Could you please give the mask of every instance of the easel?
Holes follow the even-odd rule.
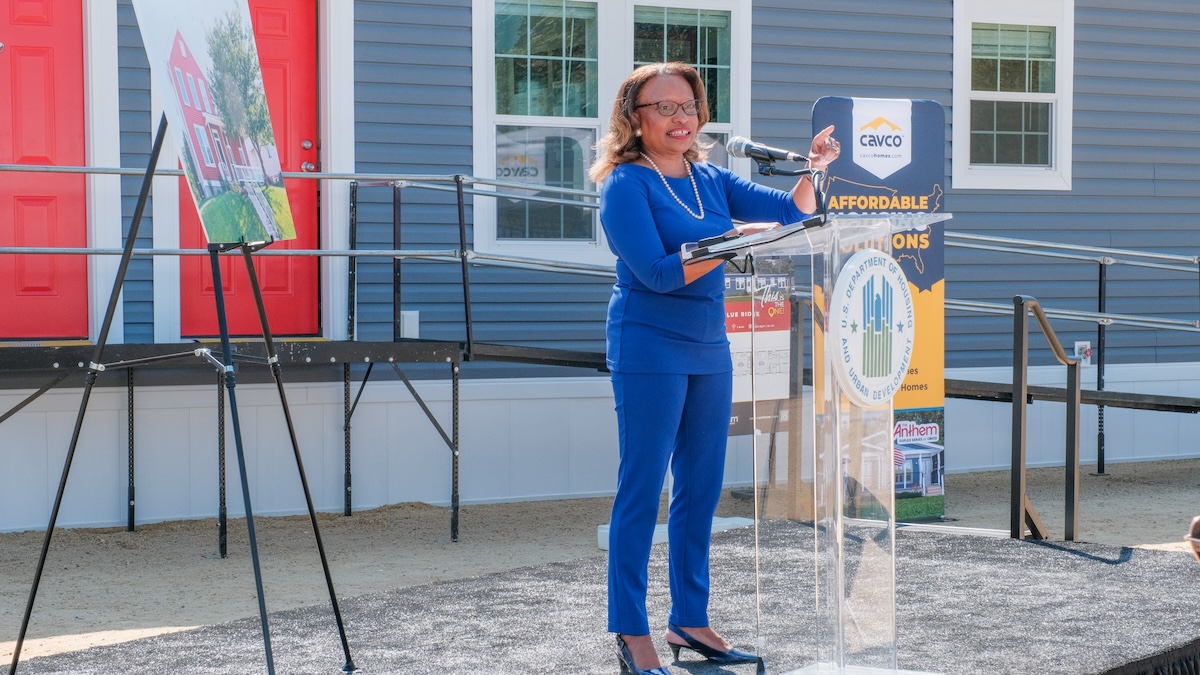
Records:
[[[269,365],[278,390],[325,577],[345,659],[341,672],[352,673],[357,671],[351,656],[340,610],[333,584],[281,377],[281,372],[251,254],[271,242],[212,244],[208,247],[214,281],[216,307],[224,361],[219,360],[207,349],[198,349],[181,353],[104,365],[102,359],[120,293],[132,256],[133,249],[167,128],[167,120],[164,114],[159,123],[147,168],[103,321],[86,377],[81,401],[60,480],[13,654],[9,675],[15,675],[49,549],[92,390],[100,373],[115,368],[131,368],[148,362],[192,356],[203,358],[212,364],[223,377],[228,396],[230,413],[238,460],[268,673],[274,675],[275,671],[241,432],[235,393],[236,384],[219,265],[219,254],[241,248],[253,291],[266,350],[266,358],[257,360]]]

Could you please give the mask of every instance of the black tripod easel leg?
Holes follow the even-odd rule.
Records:
[[[252,258],[252,248],[248,245],[242,245],[242,251],[261,326],[267,360],[277,388],[305,499],[318,550],[345,659],[342,671],[346,673],[352,673],[357,671],[352,659],[341,613],[325,551],[309,486],[304,468],[294,425],[284,388],[279,360],[277,356]]]
[[[233,246],[210,243],[209,248],[218,321],[225,367],[224,379],[229,401],[229,409],[241,482],[259,609],[267,667],[270,675],[275,673],[263,584],[254,523],[244,451],[235,391],[236,383],[233,365],[233,360],[221,280],[219,255],[221,251]]]
[[[133,250],[167,127],[167,121],[165,115],[160,118],[147,168],[118,269],[87,375],[80,404],[50,517],[13,654],[8,675],[15,675],[37,593],[43,573],[50,544],[60,510],[70,470],[81,433],[83,423],[92,390],[99,374],[103,370],[102,361],[103,354]]]

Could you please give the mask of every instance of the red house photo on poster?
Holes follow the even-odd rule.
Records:
[[[184,132],[186,147],[185,156],[189,157],[201,192],[199,199],[207,198],[224,191],[223,185],[241,180],[260,184],[268,182],[257,157],[251,158],[255,150],[243,142],[232,142],[225,130],[225,124],[211,95],[212,88],[203,70],[181,34],[177,31],[172,45],[169,66],[175,93],[186,125]],[[263,157],[261,164],[278,177],[279,169],[278,157]]]

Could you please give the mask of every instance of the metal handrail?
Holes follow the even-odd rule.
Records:
[[[1108,325],[1118,324],[1155,329],[1192,331],[1200,327],[1200,321],[1194,321],[1189,324],[1163,319],[1146,320],[1139,317],[1124,317],[1114,321],[1107,313],[1107,275],[1109,266],[1121,265],[1189,274],[1197,274],[1200,270],[1200,256],[1194,256],[1053,243],[958,233],[945,233],[947,246],[1047,257],[1098,264],[1097,299],[1097,314],[1057,312],[1046,314],[1072,320],[1095,320],[1097,325],[1094,363],[1096,368],[1096,388],[1102,392],[1105,387],[1106,333]],[[1095,475],[1105,476],[1105,406],[1099,405],[1097,409],[1097,459]],[[1081,253],[1096,254],[1090,256]]]
[[[1106,264],[1122,264],[1136,266],[1140,264],[1124,258],[1144,258],[1194,264],[1200,264],[1200,256],[1186,256],[1174,254],[1063,244],[1039,241],[947,232],[945,236],[947,243],[963,248],[971,248],[985,250],[997,250],[1023,254],[1098,262]],[[1061,250],[1096,253],[1098,256],[1083,256],[1048,252],[1037,249]],[[1194,268],[1162,267],[1179,271],[1194,272]],[[974,245],[974,242],[992,244],[986,247]],[[1156,265],[1144,264],[1139,266],[1160,267]]]
[[[1015,539],[1025,539],[1025,525],[1029,526],[1031,538],[1046,539],[1047,531],[1027,496],[1026,469],[1026,445],[1028,390],[1028,318],[1030,311],[1034,314],[1050,347],[1058,361],[1067,366],[1066,439],[1064,514],[1064,540],[1074,542],[1078,531],[1078,519],[1080,464],[1079,444],[1081,385],[1079,361],[1068,357],[1037,300],[1029,296],[1017,295],[1014,299],[1012,429],[1012,470],[1010,504],[1010,536]]]

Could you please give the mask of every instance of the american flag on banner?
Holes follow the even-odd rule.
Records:
[[[900,449],[894,447],[893,452],[893,458],[895,466],[902,466],[904,463],[904,457]]]

